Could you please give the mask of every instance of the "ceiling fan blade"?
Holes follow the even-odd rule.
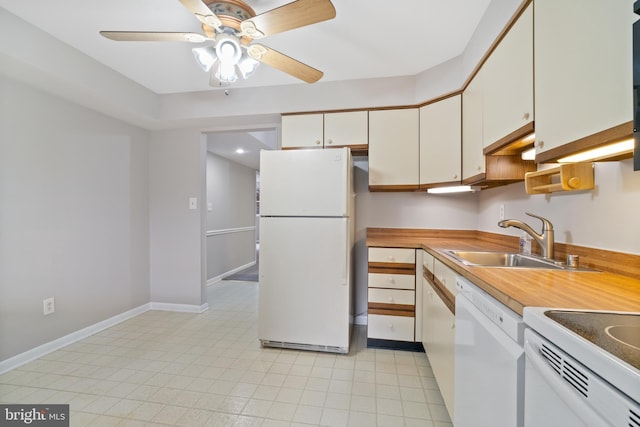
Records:
[[[150,32],[128,31],[100,31],[101,35],[109,39],[117,41],[171,41],[184,42],[201,43],[212,39],[197,33],[181,32]]]
[[[247,53],[253,58],[263,63],[279,70],[308,83],[313,83],[317,81],[323,76],[323,72],[272,49],[260,44],[252,44],[247,49]]]
[[[316,23],[335,18],[336,14],[335,8],[330,0],[298,0],[266,12],[246,20],[241,23],[241,27],[253,38],[258,38],[275,34]]]
[[[207,25],[211,26],[215,28],[219,28],[222,24],[220,20],[209,8],[203,1],[199,0],[180,0],[181,3],[190,11],[203,23]]]

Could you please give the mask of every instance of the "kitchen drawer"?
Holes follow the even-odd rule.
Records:
[[[415,264],[415,249],[399,248],[382,248],[370,247],[368,251],[368,262],[389,263]]]
[[[368,288],[368,302],[371,303],[398,304],[403,305],[415,305],[415,291],[411,290],[383,289],[375,288]]]
[[[414,327],[415,317],[395,316],[368,314],[368,338],[402,341],[414,341]]]
[[[434,278],[444,285],[454,296],[457,294],[456,286],[456,280],[457,276],[455,272],[437,259],[434,259]]]
[[[423,250],[422,255],[423,261],[423,265],[429,272],[433,273],[434,269],[434,263],[435,259],[431,254],[426,251]]]
[[[415,274],[397,274],[375,273],[368,273],[368,288],[373,288],[407,289],[411,290],[415,290]],[[455,279],[454,281],[454,287],[455,285]]]

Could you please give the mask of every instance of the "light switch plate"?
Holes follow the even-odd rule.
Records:
[[[189,200],[189,208],[190,210],[194,210],[197,209],[197,198],[195,197],[190,197]]]

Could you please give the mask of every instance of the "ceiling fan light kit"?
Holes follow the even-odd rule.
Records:
[[[257,39],[334,18],[336,14],[335,9],[330,0],[297,0],[258,15],[242,0],[213,1],[209,0],[179,0],[202,24],[204,35],[195,33],[146,32],[126,31],[100,31],[101,35],[114,41],[178,41],[196,43],[215,42],[211,45],[192,49],[196,62],[206,72],[211,72],[210,85],[214,87],[228,85],[238,80],[238,70],[244,79],[250,78],[261,62],[308,83],[313,83],[323,76],[322,72],[279,52],[260,44],[250,44],[253,39]]]

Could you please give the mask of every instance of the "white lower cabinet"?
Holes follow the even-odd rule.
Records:
[[[422,295],[422,338],[424,347],[446,407],[452,420],[454,419],[454,365],[455,343],[455,315],[435,290],[430,280],[423,276],[422,283],[423,290]],[[434,271],[435,275],[433,280],[440,283],[440,287],[448,291],[455,296],[455,272],[436,259],[434,259]],[[449,290],[449,281],[454,290]],[[443,278],[447,283],[441,283]],[[428,270],[426,276],[429,277]]]
[[[373,338],[398,341],[414,341],[414,317],[407,317],[391,315],[382,315],[368,314],[368,336]]]
[[[403,248],[383,248],[369,247],[368,252],[368,325],[367,336],[369,345],[378,345],[382,346],[378,340],[384,340],[415,343],[421,341],[416,339],[416,273],[416,262],[415,249]],[[418,331],[421,335],[421,326]]]

